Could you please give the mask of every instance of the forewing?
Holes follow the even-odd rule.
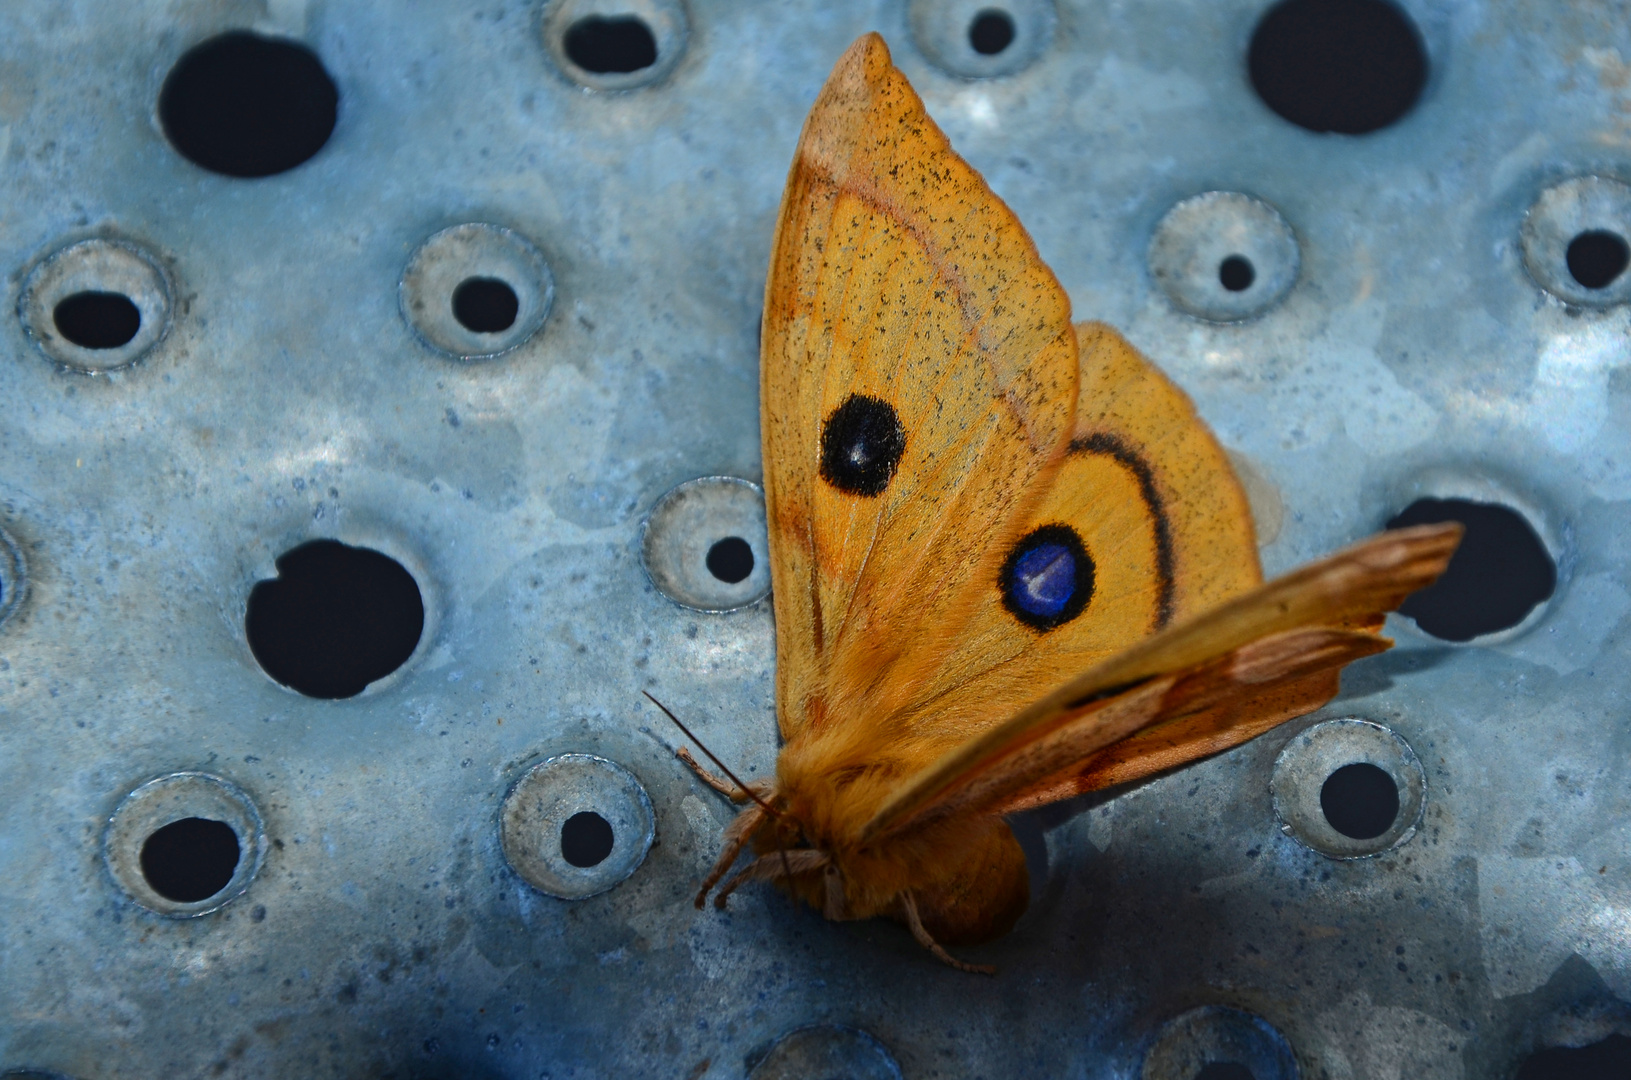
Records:
[[[1165,720],[1157,718],[1133,735],[1087,753],[1059,772],[1023,783],[1013,775],[1004,779],[1002,796],[990,803],[990,812],[1004,814],[1030,809],[1104,788],[1133,782],[1237,746],[1283,723],[1317,709],[1334,697],[1339,689],[1340,669],[1321,665],[1309,675],[1287,675],[1265,685],[1236,688],[1211,708]],[[1372,638],[1369,642],[1359,641],[1353,655],[1339,658],[1343,663],[1385,648],[1386,639]]]
[[[965,622],[999,557],[991,538],[1009,535],[1064,452],[1077,392],[1077,354],[1067,298],[1013,215],[950,148],[876,35],[867,35],[842,57],[807,119],[784,195],[767,284],[762,343],[762,414],[767,505],[778,642],[778,716],[788,742],[839,723],[858,725],[898,710],[912,690],[899,668],[903,657],[945,650],[937,628]]]

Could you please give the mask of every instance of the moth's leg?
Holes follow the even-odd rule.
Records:
[[[702,884],[694,902],[699,911],[704,905],[708,894],[727,872],[764,819],[765,812],[759,805],[755,804],[742,810],[724,831],[724,848]]]
[[[842,874],[837,865],[829,863],[825,868],[824,879],[824,897],[823,914],[828,920],[839,921],[844,920],[847,910],[847,905]]]
[[[994,966],[969,964],[953,957],[931,937],[922,923],[914,896],[909,890],[901,894],[901,903],[909,929],[917,941],[939,960],[961,971],[993,975],[997,972]]]
[[[727,898],[742,884],[751,879],[769,879],[775,876],[779,868],[774,866],[775,858],[767,855],[759,857],[734,875],[723,885],[714,899],[715,907],[721,910],[725,909]]]
[[[750,797],[748,793],[730,781],[719,777],[708,770],[697,761],[687,748],[682,746],[676,750],[676,756],[684,763],[707,785],[736,803],[747,801]]]
[[[828,865],[829,857],[826,853],[810,849],[800,849],[795,851],[761,855],[727,881],[715,898],[715,906],[724,910],[728,896],[741,885],[750,880],[774,881],[779,878],[789,879],[793,875],[820,869]]]

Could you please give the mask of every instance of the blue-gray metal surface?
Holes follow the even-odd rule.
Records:
[[[567,69],[555,11],[528,2],[14,0],[0,8],[0,254],[12,317],[0,322],[0,524],[4,530],[0,640],[0,1067],[92,1078],[179,1076],[741,1077],[794,1029],[870,1032],[907,1076],[1136,1076],[1179,1016],[1212,1005],[1277,1030],[1307,1078],[1508,1077],[1534,1048],[1630,1031],[1631,925],[1624,625],[1631,608],[1631,384],[1627,306],[1571,303],[1556,238],[1585,212],[1616,214],[1613,186],[1547,191],[1581,177],[1631,180],[1631,19],[1624,4],[1570,0],[1404,0],[1432,62],[1422,102],[1400,122],[1366,137],[1319,136],[1282,121],[1252,94],[1242,57],[1266,0],[1079,0],[1011,4],[1026,62],[1009,71],[956,51],[967,2],[579,2],[585,13],[643,12],[664,51],[652,79],[591,78]],[[1557,594],[1517,631],[1453,647],[1393,619],[1399,649],[1353,667],[1326,717],[1357,716],[1397,733],[1426,771],[1417,833],[1373,858],[1331,859],[1282,831],[1269,791],[1277,754],[1312,720],[1128,792],[1037,813],[1016,823],[1035,859],[1035,901],[1014,934],[964,955],[1002,970],[989,980],[939,966],[893,924],[835,925],[762,888],[738,892],[727,915],[690,906],[731,810],[673,758],[674,734],[639,692],[655,692],[744,775],[774,766],[771,601],[721,613],[684,608],[653,587],[640,562],[644,515],[679,482],[715,475],[760,481],[756,340],[764,269],[784,173],[804,114],[837,55],[864,30],[879,29],[950,138],[1026,223],[1081,315],[1114,322],[1182,384],[1246,468],[1263,514],[1284,518],[1262,555],[1275,572],[1366,534],[1422,493],[1496,498],[1527,513],[1560,562]],[[427,601],[426,635],[405,668],[350,701],[308,700],[265,677],[245,642],[245,599],[282,551],[317,536],[375,547],[408,566]],[[318,156],[285,174],[249,181],[205,173],[169,148],[154,115],[161,80],[184,50],[231,28],[292,37],[314,48],[341,90],[338,128]],[[266,860],[240,897],[193,919],[149,912],[118,886],[103,851],[115,807],[148,779],[195,770],[236,785],[265,825]],[[635,775],[656,812],[655,844],[621,884],[577,902],[537,892],[506,864],[499,837],[504,795],[536,763],[567,752],[605,756]],[[465,362],[428,346],[398,303],[404,272],[427,238],[464,223],[510,230],[545,259],[555,292],[542,328],[495,359]],[[1207,321],[1176,307],[1148,265],[1155,228],[1178,203],[1209,191],[1241,192],[1274,209],[1295,235],[1301,264],[1285,297],[1245,322]],[[29,283],[53,255],[90,238],[136,253],[167,331],[128,366],[89,375],[30,332]]]

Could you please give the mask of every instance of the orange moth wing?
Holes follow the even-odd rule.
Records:
[[[1013,215],[951,150],[875,34],[844,54],[810,113],[788,178],[771,259],[762,331],[761,414],[777,635],[777,693],[780,728],[790,741],[893,709],[911,684],[894,673],[924,627],[956,623],[996,567],[987,531],[1006,532],[1025,511],[1038,482],[1056,470],[1072,416],[1078,379],[1077,350],[1066,296]]]

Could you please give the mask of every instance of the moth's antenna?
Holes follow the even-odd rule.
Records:
[[[766,812],[774,817],[781,817],[780,813],[745,784],[686,727],[671,710],[646,691],[642,690],[643,694],[671,720],[691,742],[695,744],[738,788],[746,794]]]
[[[643,694],[673,722],[689,740],[699,747],[702,751],[739,789],[745,793],[770,816],[778,818],[782,815],[744,783],[685,726],[674,713],[647,691],[642,690]],[[778,834],[776,838],[777,848],[784,874],[791,889],[793,876],[789,859]],[[715,901],[722,909],[724,894]],[[703,898],[699,897],[697,903],[701,906]]]

